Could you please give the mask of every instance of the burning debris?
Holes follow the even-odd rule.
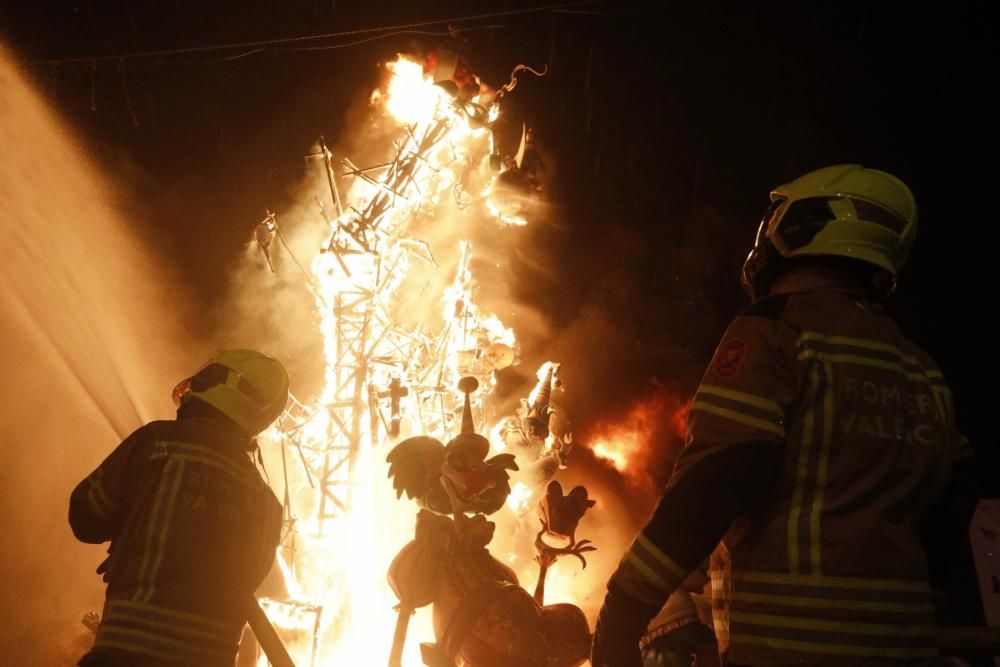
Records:
[[[554,411],[550,404],[553,391],[562,387],[558,376],[559,364],[547,362],[538,370],[538,382],[527,399],[522,399],[516,413],[502,422],[499,428],[498,436],[503,448],[513,454],[520,470],[515,477],[516,483],[527,490],[516,495],[512,504],[512,509],[528,510],[527,498],[538,496],[560,468],[564,468],[572,445],[572,436],[562,424],[558,432],[550,430],[550,422]]]
[[[275,216],[271,211],[267,211],[267,216],[261,221],[255,225],[250,237],[246,243],[247,247],[255,243],[264,257],[270,271],[274,274],[274,268],[271,257],[271,245],[277,235],[278,228]]]

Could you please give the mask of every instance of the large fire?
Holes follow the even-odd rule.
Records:
[[[392,128],[390,143],[381,139],[386,158],[377,167],[361,168],[345,158],[340,161],[351,181],[342,196],[332,171],[329,179],[334,208],[327,245],[308,261],[316,307],[322,315],[325,379],[322,392],[313,402],[294,402],[286,416],[261,440],[266,459],[281,461],[286,507],[286,526],[276,558],[284,581],[261,602],[297,664],[378,665],[388,661],[397,602],[385,578],[391,559],[413,535],[416,506],[397,499],[386,476],[385,453],[404,437],[427,434],[445,442],[457,433],[461,420],[461,397],[456,388],[459,377],[473,374],[481,383],[473,406],[478,432],[489,434],[502,414],[488,418],[482,402],[495,384],[492,372],[516,362],[517,346],[512,329],[479,305],[470,263],[474,250],[462,231],[468,225],[501,225],[524,220],[502,217],[488,197],[497,173],[490,168],[491,138],[481,116],[496,117],[496,108],[475,98],[459,101],[433,82],[420,64],[402,56],[387,66],[389,80],[370,97],[371,124]],[[402,664],[421,665],[419,642],[434,639],[427,608],[419,610],[411,624]],[[490,550],[513,567],[529,590],[538,574],[533,562],[497,539]],[[534,492],[522,484],[510,496],[510,514],[533,518]],[[555,569],[546,591],[552,602],[572,602],[571,581]],[[323,146],[325,164],[338,166],[332,154]]]
[[[656,394],[634,404],[625,418],[619,421],[600,425],[590,434],[589,445],[595,456],[609,463],[632,484],[643,484],[649,481],[647,467],[650,452],[658,445],[653,440],[657,434],[663,434],[663,424],[667,423],[676,436],[683,437],[686,427],[688,404],[679,402],[663,394]]]

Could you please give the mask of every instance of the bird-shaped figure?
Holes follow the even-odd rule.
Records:
[[[478,381],[473,377],[465,377],[459,383],[459,389],[465,393],[465,399],[461,432],[446,445],[429,436],[415,436],[401,442],[387,455],[388,472],[399,499],[405,491],[408,498],[415,499],[419,506],[441,514],[462,514],[466,512],[490,514],[500,509],[511,492],[508,470],[519,470],[512,454],[500,454],[486,460],[490,447],[488,440],[474,431],[471,408],[470,394],[478,388]]]

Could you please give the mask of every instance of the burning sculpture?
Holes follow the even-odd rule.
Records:
[[[255,243],[260,250],[267,264],[269,270],[274,274],[274,268],[271,257],[271,246],[277,234],[278,230],[274,214],[269,210],[266,217],[255,226],[250,236],[245,245],[248,247]]]
[[[541,527],[535,538],[536,560],[539,564],[540,570],[534,597],[540,605],[544,599],[545,581],[549,569],[561,556],[572,555],[579,559],[586,568],[586,560],[582,554],[597,549],[590,544],[590,540],[576,540],[575,533],[579,522],[589,508],[594,506],[596,501],[589,499],[587,491],[584,486],[577,486],[564,496],[562,486],[556,481],[550,481],[545,495],[539,503],[539,510]]]
[[[383,631],[394,623],[395,590],[405,610],[434,604],[432,618],[417,612],[412,635],[437,639],[433,649],[404,642],[411,614],[401,615],[392,658],[398,665],[460,658],[472,664],[577,664],[586,655],[587,623],[575,605],[546,605],[515,584],[536,572],[493,539],[494,526],[484,515],[508,511],[513,480],[519,498],[544,496],[545,484],[564,462],[571,439],[549,436],[549,395],[558,381],[558,366],[546,367],[544,388],[534,393],[513,420],[511,434],[492,444],[474,431],[497,433],[489,398],[496,384],[496,372],[519,362],[520,350],[512,330],[480,303],[470,228],[526,224],[526,201],[537,194],[541,167],[525,123],[504,117],[499,103],[516,85],[517,77],[495,91],[480,85],[463,60],[440,50],[424,64],[402,57],[387,64],[388,80],[371,95],[369,167],[333,154],[321,137],[309,157],[320,169],[319,210],[326,232],[312,255],[300,259],[293,254],[295,225],[270,213],[250,234],[268,269],[280,275],[288,258],[302,275],[322,324],[325,374],[323,389],[314,400],[294,400],[277,428],[260,440],[265,457],[281,465],[285,502],[285,529],[277,560],[280,575],[266,587],[261,603],[299,665],[338,664],[383,664],[391,649]],[[561,555],[590,548],[571,540],[536,558],[543,567],[539,593],[543,594],[545,569]],[[505,659],[500,654],[501,638],[488,628],[506,618],[519,648]],[[456,625],[446,636],[442,623],[456,614],[479,621],[459,633]],[[416,517],[393,500],[393,494],[411,496],[425,509]],[[385,581],[393,555],[416,534],[391,565],[393,589]],[[511,182],[531,185],[512,196]],[[464,397],[452,389],[463,376]],[[390,480],[382,463],[389,450]],[[537,524],[522,536],[529,545]],[[474,615],[467,605],[483,605]],[[486,551],[491,547],[506,563]]]
[[[486,461],[490,443],[473,429],[470,396],[479,383],[469,376],[459,384],[465,395],[462,431],[446,445],[423,435],[403,441],[387,457],[398,495],[404,491],[426,508],[418,515],[414,539],[399,552],[389,569],[389,581],[401,604],[390,667],[399,666],[408,619],[415,609],[432,603],[436,644],[422,644],[422,660],[433,667],[450,667],[458,663],[472,667],[568,667],[581,664],[589,655],[590,635],[584,612],[572,604],[543,605],[542,594],[545,569],[557,556],[547,549],[535,598],[518,585],[517,574],[485,549],[492,539],[495,525],[483,516],[501,509],[509,492],[507,469],[517,470],[513,454],[500,454]],[[589,505],[577,503],[570,511],[550,512],[560,504],[542,502],[553,529],[569,530],[571,541],[575,526]],[[465,512],[476,512],[470,519]]]
[[[572,435],[563,427],[558,433],[550,430],[550,422],[554,412],[551,403],[552,391],[562,385],[558,376],[559,364],[548,362],[539,369],[538,382],[528,398],[522,400],[514,415],[510,416],[501,423],[499,434],[506,450],[513,454],[519,470],[516,481],[525,485],[534,495],[538,495],[560,468],[564,467],[572,444]]]

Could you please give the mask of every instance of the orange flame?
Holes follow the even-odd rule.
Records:
[[[592,443],[591,448],[596,456],[609,462],[620,472],[628,471],[630,459],[641,450],[641,443],[637,434],[625,431],[621,431],[607,436]]]
[[[676,399],[662,394],[657,394],[649,398],[635,403],[625,418],[618,422],[599,425],[590,436],[590,448],[595,456],[609,463],[632,483],[640,483],[648,480],[648,466],[651,450],[659,444],[652,441],[658,434],[662,434],[664,424],[677,436],[684,437],[689,403],[677,404]]]
[[[672,413],[670,417],[672,425],[677,435],[682,438],[686,438],[687,428],[687,424],[691,403],[691,399],[680,404]]]

